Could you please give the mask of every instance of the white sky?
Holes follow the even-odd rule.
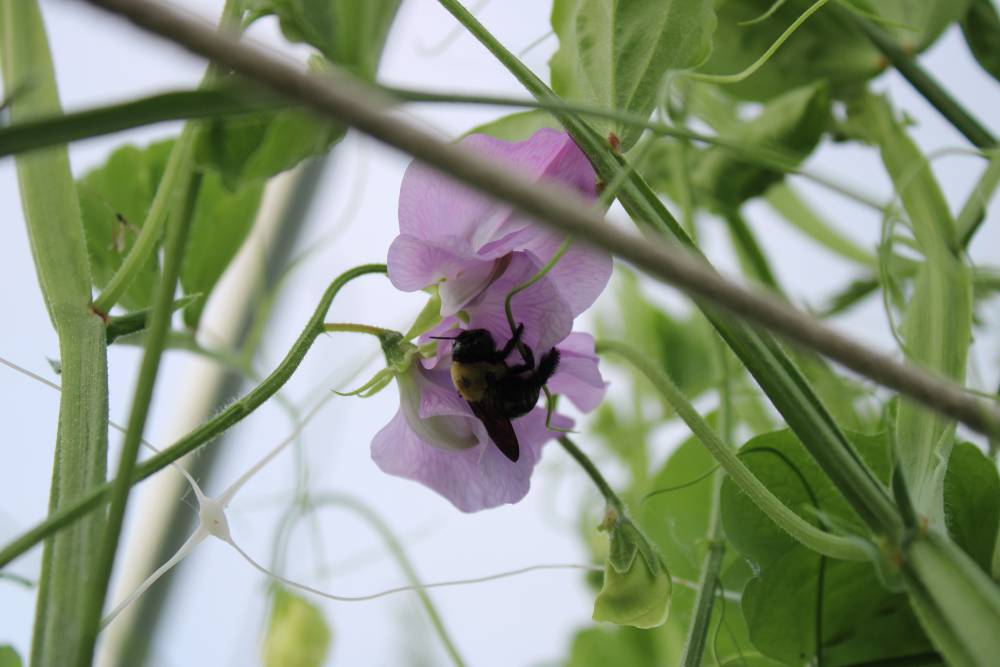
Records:
[[[337,399],[313,421],[304,438],[313,490],[349,492],[376,507],[403,539],[425,582],[473,576],[539,563],[582,562],[585,555],[576,524],[580,502],[595,504],[595,493],[555,446],[549,448],[533,480],[533,490],[522,504],[466,516],[424,487],[379,473],[367,454],[371,437],[395,413],[397,393],[391,388],[369,401]],[[284,292],[258,367],[269,371],[288,348],[332,276],[362,262],[381,261],[396,230],[396,195],[407,158],[352,133],[339,149],[299,248],[311,247],[339,222],[352,192],[363,186],[363,195],[344,235],[313,253]],[[533,665],[565,656],[573,630],[589,623],[592,599],[576,572],[533,573],[499,582],[431,592],[463,656],[473,665]],[[204,66],[198,59],[80,3],[47,1],[43,3],[64,107],[74,109],[196,84]],[[211,540],[185,562],[149,664],[164,667],[188,664],[246,665],[258,662],[265,580],[224,545]],[[40,520],[46,509],[58,400],[52,390],[0,368],[0,418],[4,424],[0,468],[0,543]],[[474,39],[462,34],[442,53],[427,52],[453,29],[453,19],[432,0],[406,0],[391,36],[380,76],[386,82],[415,87],[525,95],[517,84]],[[11,160],[0,160],[0,196],[8,218],[0,230],[0,262],[6,286],[0,293],[0,308],[9,324],[0,331],[0,355],[49,377],[46,360],[59,350],[37,289]],[[334,630],[330,664],[390,665],[410,663],[415,639],[430,649],[432,665],[444,660],[414,595],[405,594],[364,603],[320,602]],[[363,594],[403,583],[403,578],[370,529],[345,511],[326,510],[320,515],[324,553],[332,563],[363,559],[341,575],[323,581],[315,577],[315,546],[305,525],[293,541],[288,574],[339,594]],[[819,300],[856,273],[786,227],[756,203],[746,211],[782,281],[796,298]],[[229,512],[235,538],[250,554],[267,561],[277,521],[293,483],[291,453],[283,456],[246,487]],[[1000,134],[1000,88],[974,65],[959,33],[952,29],[923,61],[995,133]],[[329,318],[403,328],[405,317],[422,305],[419,297],[396,293],[386,280],[374,276],[349,286],[336,302]],[[290,427],[282,411],[269,404],[234,430],[209,492],[215,494],[285,436]],[[286,389],[285,395],[302,402],[336,369],[345,369],[373,352],[371,340],[321,338]],[[506,45],[517,51],[548,31],[548,4],[531,0],[491,2],[479,15]],[[178,434],[174,426],[178,400],[189,389],[194,364],[185,352],[167,356],[147,437],[164,445]],[[885,197],[890,191],[887,178],[871,150],[825,146],[809,164]],[[968,144],[894,74],[877,83],[918,122],[912,132],[925,151]],[[10,642],[27,655],[34,594],[0,580],[0,644]],[[835,225],[869,247],[878,237],[878,219],[863,209],[806,183],[800,183]],[[141,143],[176,133],[176,125],[166,124],[72,145],[71,156],[75,174],[101,163],[111,148],[129,140]],[[111,415],[125,422],[138,359],[137,350],[115,346],[110,351]],[[508,112],[485,108],[445,108],[426,105],[414,111],[449,136]],[[976,158],[948,158],[933,165],[954,208],[961,204],[983,166]],[[874,300],[838,324],[882,348],[892,345],[879,304]],[[975,260],[996,265],[1000,259],[1000,208],[995,204],[972,249]],[[998,359],[995,334],[977,358],[986,385],[996,387]],[[733,267],[732,256],[718,232],[708,232],[708,252],[724,267]],[[524,57],[545,78],[554,37]],[[42,553],[37,549],[17,562],[13,570],[34,578]],[[188,0],[183,4],[208,17],[218,12],[222,1]],[[264,21],[251,35],[271,44],[277,38],[273,24]],[[984,312],[995,333],[1000,315],[995,299]],[[131,513],[129,538],[141,537],[142,517]],[[112,433],[112,460],[117,460],[118,437]]]

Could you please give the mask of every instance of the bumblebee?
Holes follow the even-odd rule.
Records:
[[[468,404],[477,418],[483,423],[490,437],[502,453],[514,463],[519,459],[519,442],[510,420],[529,413],[538,402],[541,390],[557,369],[560,353],[554,347],[543,355],[536,366],[533,351],[520,342],[524,324],[517,326],[514,336],[499,350],[492,335],[485,329],[464,330],[455,337],[434,337],[438,339],[453,340],[451,375],[453,383],[459,394]],[[508,366],[507,359],[516,348],[521,355],[524,363]]]

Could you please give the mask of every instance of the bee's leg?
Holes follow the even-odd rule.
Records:
[[[538,365],[530,377],[532,384],[541,389],[555,373],[558,367],[560,356],[560,352],[555,348],[553,348],[542,356]]]
[[[501,350],[497,351],[497,357],[496,361],[505,361],[514,349],[519,346],[524,329],[524,324],[520,323],[516,328],[513,336],[505,345]]]

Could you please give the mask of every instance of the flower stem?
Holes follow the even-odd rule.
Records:
[[[354,323],[326,323],[322,326],[325,332],[341,332],[360,333],[372,335],[377,337],[381,337],[387,333],[393,333],[390,330],[374,326]]]
[[[844,560],[864,561],[869,559],[869,552],[861,546],[858,540],[830,534],[809,523],[781,502],[743,463],[702,418],[671,379],[661,370],[651,364],[645,356],[630,346],[623,343],[611,341],[598,341],[595,348],[598,354],[610,352],[622,357],[648,378],[740,489],[777,525],[805,546],[821,554]]]
[[[701,665],[710,625],[716,588],[719,584],[722,563],[725,552],[725,537],[721,520],[721,489],[724,476],[717,468],[714,473],[707,534],[708,550],[702,563],[691,622],[682,654],[681,664],[685,667],[697,667]],[[719,410],[720,426],[725,444],[732,446],[733,417],[731,395],[731,377],[725,345],[716,336],[715,345],[722,372],[722,377],[719,388],[720,405]]]
[[[40,290],[58,339],[62,384],[48,509],[52,514],[68,507],[106,479],[108,396],[105,324],[89,308],[92,279],[76,190],[65,145],[46,150],[18,156],[15,163],[22,208]],[[37,593],[30,663],[39,667],[61,667],[70,664],[81,642],[78,622],[87,585],[85,575],[97,561],[103,517],[97,514],[44,545]],[[62,111],[46,31],[37,0],[5,0],[0,3],[0,57],[11,122],[20,123],[36,118],[58,118]],[[19,313],[11,313],[7,328],[17,332]],[[22,275],[18,284],[11,282],[5,289],[28,290]],[[16,453],[11,452],[5,465],[14,465]]]
[[[974,145],[984,150],[997,146],[996,138],[960,104],[924,69],[902,48],[879,28],[847,9],[835,6],[835,10],[854,24],[888,60],[905,79],[961,133]]]
[[[327,289],[306,326],[280,364],[256,387],[210,420],[192,431],[156,455],[137,466],[129,482],[134,485],[214,439],[229,428],[248,416],[273,395],[289,380],[318,336],[323,333],[323,321],[335,296],[348,282],[363,275],[387,272],[385,264],[369,264],[356,267],[338,276]],[[0,567],[3,567],[38,543],[96,508],[108,497],[111,487],[109,482],[93,489],[72,504],[68,503],[57,512],[52,512],[47,518],[0,550]]]
[[[567,436],[559,436],[559,442],[585,471],[600,491],[607,504],[621,515],[625,515],[625,504],[615,493],[594,464],[580,448]]]

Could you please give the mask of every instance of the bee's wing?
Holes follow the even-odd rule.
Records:
[[[519,459],[519,444],[510,419],[490,410],[487,404],[479,402],[467,402],[474,414],[485,426],[488,434],[501,452],[514,463]]]

